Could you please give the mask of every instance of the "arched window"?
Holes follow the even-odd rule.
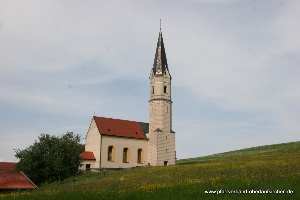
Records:
[[[143,153],[143,149],[138,149],[137,156],[137,163],[143,164],[144,157],[143,159],[144,156]]]
[[[108,161],[114,162],[114,158],[115,150],[113,146],[109,146],[108,149]]]
[[[123,163],[129,163],[130,157],[130,153],[129,148],[124,148],[123,151]]]

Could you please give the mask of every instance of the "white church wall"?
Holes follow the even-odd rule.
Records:
[[[85,146],[85,151],[89,151],[93,152],[96,159],[97,160],[93,163],[91,163],[91,168],[100,168],[100,154],[101,136],[96,125],[94,118],[93,118],[91,123],[86,137]]]
[[[148,155],[147,140],[141,139],[128,138],[122,137],[118,137],[102,135],[101,163],[101,167],[104,168],[127,168],[139,166],[144,166],[148,164]],[[113,146],[114,148],[114,161],[108,161],[108,150],[109,146]],[[128,148],[129,150],[129,162],[123,162],[123,152],[124,148]],[[138,158],[138,149],[142,149],[143,151],[143,156],[142,163],[138,163],[137,156]]]

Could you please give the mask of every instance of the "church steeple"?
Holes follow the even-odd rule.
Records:
[[[161,29],[160,27],[160,30],[157,45],[156,50],[153,67],[153,72],[155,76],[161,75],[165,72],[166,68],[168,71],[168,65],[165,51],[163,39]]]
[[[163,39],[162,35],[161,28],[160,29],[157,45],[156,50],[153,67],[152,67],[150,75],[150,101],[155,100],[162,99],[171,101],[171,77],[168,66],[165,50]]]
[[[171,88],[171,76],[169,72],[163,39],[161,29],[160,30],[156,50],[153,67],[152,67],[149,79],[150,79],[150,88],[149,111],[149,133],[147,134],[148,140],[148,161],[150,165],[158,166],[165,165],[171,165],[175,164],[175,133],[172,129],[172,111]]]

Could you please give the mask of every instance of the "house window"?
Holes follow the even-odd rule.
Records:
[[[86,164],[86,171],[91,171],[91,164]]]
[[[115,151],[113,146],[109,146],[108,149],[108,161],[113,162],[114,162],[114,155]]]
[[[143,150],[142,149],[138,149],[137,159],[137,163],[143,164]]]
[[[130,159],[130,152],[128,148],[124,148],[123,151],[123,163],[128,163]]]
[[[164,86],[164,93],[167,93],[167,86]]]

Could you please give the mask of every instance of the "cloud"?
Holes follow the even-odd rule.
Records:
[[[300,2],[298,1],[290,1],[289,3],[285,3],[281,4],[282,8],[281,11],[273,23],[273,29],[272,31],[276,32],[281,39],[282,39],[281,44],[278,48],[280,51],[288,53],[299,52],[300,50],[300,40],[298,36],[300,32],[300,29],[298,25],[298,20],[300,16],[299,9],[300,11]]]
[[[173,61],[178,66],[177,75],[179,79],[177,83],[197,93],[201,97],[215,99],[218,103],[223,104],[224,108],[235,109],[245,109],[249,110],[258,109],[272,109],[284,99],[295,93],[296,83],[299,76],[299,71],[295,69],[296,60],[290,62],[288,57],[284,58],[287,54],[286,49],[276,48],[276,44],[280,45],[286,38],[277,37],[278,32],[273,32],[274,28],[269,24],[273,24],[274,18],[255,23],[255,27],[251,24],[240,24],[238,28],[235,27],[235,23],[227,23],[227,29],[230,33],[224,33],[222,25],[216,24],[210,25],[210,29],[203,32],[200,26],[195,26],[196,21],[190,23],[195,25],[183,30],[182,35],[189,35],[189,38],[181,37],[176,41],[176,45],[184,48],[177,49],[173,48],[174,55],[182,55],[173,57]],[[286,63],[276,63],[279,56],[281,60],[287,60]],[[256,39],[253,35],[263,38]],[[184,73],[184,77],[179,75]],[[249,31],[244,33],[245,29]],[[202,31],[203,35],[199,35]]]

